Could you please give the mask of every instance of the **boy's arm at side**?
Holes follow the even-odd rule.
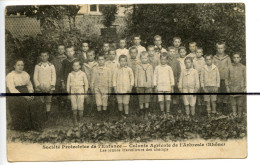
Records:
[[[67,87],[67,92],[70,93],[70,82],[71,80],[70,75],[69,73],[67,80],[67,85],[66,83]]]
[[[181,93],[182,91],[182,82],[183,76],[183,72],[181,72],[179,80],[178,87],[180,91]]]
[[[196,70],[195,75],[195,81],[196,85],[195,86],[196,90],[195,88],[196,91],[194,92],[198,92],[198,91],[200,87],[199,77],[198,72],[196,69],[195,72]]]
[[[131,87],[130,91],[131,93],[132,87],[133,87],[135,82],[134,83],[135,76],[134,78],[134,74],[132,70],[132,69],[129,70],[130,82],[130,89]]]
[[[84,86],[85,90],[85,94],[88,92],[89,84],[86,74],[84,72],[83,76]],[[85,96],[86,98],[86,95]]]
[[[37,72],[39,72],[38,65],[35,66],[34,74],[33,78],[35,86],[37,90],[41,90],[39,89],[40,83],[38,80],[39,73]]]
[[[56,71],[54,65],[52,65],[51,70],[51,76],[52,76],[51,80],[51,84],[54,88],[56,84]]]

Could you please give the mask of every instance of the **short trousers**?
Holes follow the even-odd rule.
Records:
[[[230,102],[232,106],[242,106],[244,102],[244,100],[243,96],[230,96]]]
[[[149,103],[150,101],[151,95],[150,95],[152,92],[152,88],[141,87],[137,87],[136,89],[137,93],[141,93],[142,94],[138,95],[139,100],[139,104]]]
[[[191,106],[195,106],[196,102],[196,95],[184,95],[182,96],[185,107],[186,106],[190,105]],[[194,89],[183,89],[182,93],[193,93]]]
[[[130,95],[119,95],[115,96],[117,97],[118,104],[129,104],[130,99]]]
[[[170,92],[163,92],[158,91],[158,93],[159,93],[163,93],[167,95],[161,95],[159,94],[158,96],[158,100],[159,102],[163,102],[164,100],[169,101],[171,101],[171,97]],[[166,93],[170,93],[168,94]]]
[[[205,102],[216,101],[217,99],[217,95],[204,95],[204,100]],[[205,88],[207,91],[207,93],[216,93],[217,91],[217,87],[211,86],[206,86]]]
[[[86,96],[82,93],[84,93],[84,88],[82,87],[78,87],[76,88],[71,88],[71,100],[72,110],[84,110],[84,96]]]
[[[52,95],[47,96],[49,95],[45,96],[40,96],[40,100],[44,103],[49,104],[52,102]],[[49,93],[54,93],[52,91]]]
[[[97,106],[107,106],[108,96],[108,90],[107,92],[103,91],[98,88],[93,89],[95,90],[95,97]]]

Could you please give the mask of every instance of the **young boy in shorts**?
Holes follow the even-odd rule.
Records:
[[[108,94],[110,93],[111,89],[111,71],[109,68],[105,66],[105,61],[104,56],[99,56],[98,59],[98,63],[99,65],[93,69],[93,71],[91,81],[91,86],[92,90],[95,94],[96,103],[97,107],[97,110],[99,118],[101,117],[101,120],[103,120],[105,114],[107,116],[108,113],[107,108]]]
[[[148,113],[150,100],[150,95],[148,94],[152,93],[153,83],[153,67],[148,62],[148,53],[146,52],[142,52],[140,56],[141,60],[141,64],[138,64],[136,69],[135,80],[135,85],[137,93],[141,93],[141,95],[138,95],[139,101],[139,105],[140,111],[144,119],[146,117]],[[146,94],[148,95],[143,95]]]
[[[193,61],[191,57],[186,57],[185,59],[185,63],[186,69],[181,73],[178,86],[179,90],[183,93],[197,93],[199,89],[200,86],[199,81],[198,71],[192,68],[193,64]],[[186,116],[189,121],[190,118],[190,113],[194,118],[195,114],[196,96],[194,95],[183,95],[183,101],[185,106]]]
[[[129,105],[130,97],[129,93],[131,93],[132,89],[132,88],[134,85],[134,76],[133,72],[131,68],[127,66],[127,56],[125,55],[121,55],[119,58],[120,67],[116,69],[116,70],[113,76],[113,85],[115,92],[116,93],[120,95],[117,95],[118,107],[119,112],[123,115],[125,116],[128,117],[129,113]],[[124,110],[124,114],[123,114],[123,110]]]
[[[161,64],[156,67],[154,73],[154,80],[155,92],[162,93],[166,95],[158,95],[158,100],[160,105],[160,109],[163,114],[165,113],[165,103],[166,105],[166,113],[169,114],[170,112],[170,107],[171,97],[170,93],[173,93],[174,91],[174,75],[172,70],[170,66],[167,65],[167,61],[168,57],[166,52],[164,52],[161,54],[160,61]]]
[[[233,56],[233,61],[232,65],[229,66],[227,74],[226,85],[227,92],[231,92],[229,93],[235,92],[239,93],[244,92],[246,92],[246,67],[242,64],[240,63],[241,59],[241,54],[239,53],[234,53]],[[233,113],[232,112],[232,117],[236,117],[241,118],[243,113],[242,111],[243,109],[244,97],[240,95],[230,95],[230,99]]]
[[[208,55],[205,57],[206,61],[206,66],[205,64],[201,71],[200,81],[202,90],[206,93],[217,93],[220,86],[220,80],[219,71],[217,67],[213,64],[213,57],[212,55]],[[204,100],[206,103],[206,108],[209,118],[211,115],[211,114],[215,115],[217,111],[216,110],[216,105],[217,95],[204,95]]]

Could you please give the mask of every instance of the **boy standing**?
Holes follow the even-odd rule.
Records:
[[[193,61],[191,57],[186,57],[185,59],[185,63],[186,69],[181,73],[178,86],[179,90],[183,93],[197,93],[199,89],[200,85],[199,82],[199,78],[197,70],[193,69],[192,66]],[[195,116],[195,112],[196,96],[194,95],[183,95],[183,101],[185,106],[186,116],[187,114],[187,119],[190,119],[190,113],[193,117]]]
[[[108,58],[109,53],[110,45],[108,42],[104,42],[103,45],[102,49],[100,53],[100,55],[104,56],[105,60],[109,59]]]
[[[139,60],[140,60],[140,53],[144,51],[146,51],[145,47],[144,47],[140,45],[141,41],[141,36],[139,35],[135,35],[133,39],[133,41],[134,45],[132,46],[136,47],[138,53],[136,58]]]
[[[240,63],[241,59],[241,54],[239,53],[234,53],[233,56],[233,64],[229,66],[227,74],[226,84],[227,92],[233,93],[231,92],[236,92],[240,93],[241,92],[246,92],[246,68],[244,65]],[[238,116],[240,119],[242,116],[243,102],[244,100],[243,96],[239,95],[231,95],[230,98],[233,112],[233,116],[236,117]]]
[[[98,64],[95,60],[95,51],[91,49],[87,52],[87,57],[88,61],[83,64],[82,71],[85,72],[86,75],[89,82],[92,82],[92,77],[93,69],[98,66]],[[88,104],[89,108],[89,114],[88,112],[87,116],[92,116],[93,118],[94,114],[94,111],[93,113],[94,108],[94,104],[95,100],[93,95],[89,95],[87,99],[86,104]],[[93,92],[95,92],[91,90],[93,89],[90,83],[89,89],[89,93]]]
[[[153,83],[153,67],[148,62],[148,53],[146,52],[142,52],[140,57],[141,59],[141,64],[138,64],[136,69],[135,80],[135,85],[137,93],[141,93],[141,95],[138,95],[139,99],[139,104],[141,113],[143,117],[146,117],[146,115],[148,112],[150,99],[150,95],[147,95],[150,93],[152,93]],[[148,94],[146,95],[142,95],[144,94]]]
[[[139,64],[140,62],[140,55],[138,60],[137,58],[138,53],[139,54],[137,49],[136,47],[132,47],[129,49],[130,59],[128,63],[129,67],[132,69],[134,74],[135,74],[136,68],[138,63]]]
[[[217,93],[218,89],[220,86],[220,80],[219,71],[217,67],[212,63],[213,59],[213,56],[211,55],[207,55],[206,58],[206,66],[205,64],[201,71],[200,81],[201,83],[201,87],[205,93]],[[204,95],[204,100],[206,103],[206,107],[208,115],[209,117],[211,114],[211,112],[214,116],[216,113],[216,104],[217,96],[215,95]]]
[[[162,37],[159,35],[155,35],[154,38],[154,43],[155,47],[154,45],[156,53],[158,53],[159,54],[163,52],[167,52],[168,51],[164,48],[163,48],[161,44],[162,44]]]
[[[148,58],[149,62],[153,67],[153,69],[156,69],[154,68],[160,64],[160,56],[157,56],[156,52],[155,54],[155,49],[154,45],[151,45],[147,47],[148,53]]]
[[[119,49],[116,50],[116,55],[115,60],[118,61],[119,60],[119,56],[122,55],[126,55],[128,57],[128,61],[130,59],[129,52],[129,51],[126,47],[126,39],[120,39],[119,42]]]
[[[83,41],[82,44],[81,50],[78,54],[78,58],[81,62],[82,64],[87,61],[87,52],[89,49],[89,43],[87,41]]]
[[[107,67],[105,67],[105,61],[104,56],[99,56],[98,59],[98,63],[99,65],[93,69],[93,71],[91,81],[91,86],[92,90],[95,94],[96,103],[97,107],[97,110],[99,117],[103,114],[102,111],[103,110],[107,116],[107,108],[108,94],[110,93],[112,85],[111,84],[111,70]],[[103,115],[101,120],[103,120],[104,115]]]
[[[189,50],[190,52],[187,56],[187,57],[191,57],[193,60],[196,56],[197,43],[195,42],[190,42],[189,45]]]
[[[67,56],[65,54],[65,46],[63,44],[59,44],[58,47],[58,55],[54,57],[54,58],[51,63],[54,65],[56,72],[56,84],[54,93],[63,93],[62,86],[61,78],[62,76],[62,63],[66,58],[67,60]],[[63,106],[64,102],[63,96],[56,96],[58,102],[62,104]],[[58,107],[61,108],[61,106]]]
[[[155,91],[159,93],[163,93],[167,95],[158,95],[158,99],[160,106],[161,112],[164,113],[166,113],[165,112],[164,108],[166,103],[166,111],[168,115],[170,112],[170,107],[171,95],[168,93],[173,93],[174,91],[174,75],[172,70],[170,66],[167,65],[167,53],[165,52],[164,51],[160,57],[160,62],[161,64],[156,67],[154,73],[154,81]]]
[[[196,51],[196,56],[193,60],[194,69],[196,69],[198,71],[199,77],[200,78],[202,70],[203,69],[205,65],[205,61],[203,55],[203,49],[201,48],[197,48]],[[201,114],[202,110],[201,108],[203,104],[204,106],[203,101],[203,97],[202,95],[198,95],[197,98],[197,103],[198,109],[200,112]],[[197,92],[201,92],[201,88],[200,90]]]
[[[220,76],[220,85],[219,92],[221,93],[225,93],[227,92],[225,82],[226,77],[227,79],[227,73],[228,69],[231,64],[231,60],[229,56],[225,54],[225,51],[226,47],[224,42],[220,42],[216,44],[217,50],[217,54],[214,56],[213,61],[213,62],[218,68]],[[219,109],[221,106],[222,110],[222,113],[227,114],[228,114],[227,109],[228,97],[225,95],[219,95],[218,98],[217,103],[218,101],[218,105]]]
[[[172,46],[168,48],[168,60],[167,64],[172,68],[174,75],[175,82],[175,86],[174,89],[175,93],[178,93],[178,83],[181,71],[181,69],[180,64],[175,55],[176,54],[175,50],[176,49]],[[179,100],[180,99],[179,95],[174,95],[172,96],[173,104],[173,105],[178,106],[178,109],[180,109]]]
[[[35,87],[37,92],[46,93],[51,93],[55,90],[56,78],[56,73],[54,65],[52,64],[48,61],[49,57],[49,55],[47,51],[41,51],[40,57],[42,61],[35,66],[33,81],[34,80]],[[52,97],[51,95],[49,96],[41,96],[40,98],[43,103],[45,103],[46,107],[46,111],[47,119],[49,118],[51,107],[51,101]]]
[[[116,70],[113,76],[113,85],[115,92],[123,95],[117,95],[118,106],[119,112],[123,113],[123,109],[124,109],[124,113],[126,117],[128,116],[129,112],[129,107],[130,95],[126,94],[131,92],[134,85],[134,76],[133,72],[131,68],[127,66],[127,56],[125,55],[121,55],[119,58],[120,67]]]
[[[179,59],[179,48],[181,44],[181,38],[179,37],[174,37],[173,40],[173,46],[175,50],[176,54],[175,53],[177,59],[178,57]]]
[[[185,62],[184,61],[186,57],[186,52],[187,54],[186,49],[186,48],[182,46],[182,47],[179,48],[179,53],[180,57],[178,59],[181,69],[181,72],[185,70],[186,69]]]
[[[84,103],[84,98],[88,96],[83,94],[86,94],[88,90],[88,81],[85,73],[79,69],[81,68],[80,61],[76,60],[73,63],[73,71],[70,73],[69,73],[67,81],[67,92],[73,95],[69,95],[69,99],[71,100],[72,109],[73,113],[73,123],[74,127],[78,125],[77,115],[79,115],[79,122],[81,122],[83,117]]]

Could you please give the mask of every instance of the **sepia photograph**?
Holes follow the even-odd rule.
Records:
[[[247,158],[247,99],[245,9],[245,3],[174,3],[170,4],[97,4],[59,5],[21,5],[5,6],[5,33],[6,129],[7,153],[8,161],[57,161],[80,160],[122,160],[145,159],[178,159]]]

